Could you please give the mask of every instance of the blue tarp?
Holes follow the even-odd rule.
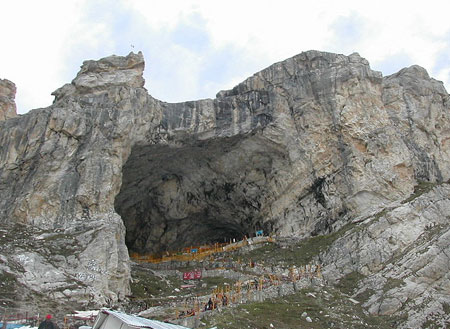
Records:
[[[25,326],[24,324],[16,324],[8,323],[7,322],[6,329],[12,329],[19,328]],[[0,322],[0,328],[3,328],[3,324],[4,323]]]

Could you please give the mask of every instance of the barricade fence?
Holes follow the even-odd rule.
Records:
[[[40,313],[35,310],[19,308],[12,308],[0,307],[0,328],[15,328],[23,325],[27,325],[31,327],[38,327],[41,322],[45,319],[47,313]],[[58,323],[61,329],[73,329],[78,328],[80,324],[87,324],[92,325],[96,317],[94,315],[86,316],[82,316],[75,314],[67,315],[62,319],[54,319],[54,321]]]
[[[137,262],[158,263],[174,261],[185,262],[189,261],[202,260],[214,254],[224,252],[230,252],[241,248],[249,244],[249,241],[245,236],[244,239],[238,242],[216,243],[213,245],[193,246],[177,251],[168,251],[163,254],[148,254],[148,255],[131,252],[130,257]],[[257,237],[259,238],[251,243],[275,242],[274,238],[270,237]]]
[[[33,310],[29,309],[18,308],[0,307],[0,322],[1,324],[0,328],[4,327],[11,327],[15,324],[19,325],[24,325],[37,326],[40,320],[39,313]],[[8,326],[4,324],[9,324]]]
[[[257,293],[261,294],[263,291],[272,287],[291,282],[294,283],[303,279],[322,279],[321,266],[309,264],[298,268],[292,267],[289,270],[289,275],[273,274],[264,274],[249,280],[235,282],[233,286],[229,285],[215,288],[210,295],[193,297],[186,299],[183,303],[176,306],[175,311],[175,319],[179,319],[199,315],[203,312],[210,311],[233,304],[239,304],[246,300],[251,300],[252,294]]]

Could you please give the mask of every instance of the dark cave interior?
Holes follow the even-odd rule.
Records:
[[[126,229],[126,244],[130,251],[141,253],[159,253],[165,251],[174,251],[186,247],[228,241],[233,238],[241,239],[245,236],[252,236],[256,230],[264,228],[269,231],[270,222],[263,223],[260,213],[263,205],[268,199],[265,186],[273,175],[272,169],[274,157],[283,158],[284,154],[259,138],[250,136],[236,136],[232,137],[185,143],[181,146],[165,145],[151,145],[135,146],[123,168],[122,187],[115,200],[115,210],[122,216]]]

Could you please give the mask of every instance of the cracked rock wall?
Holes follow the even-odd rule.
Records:
[[[76,290],[67,283],[73,278],[92,291],[86,293],[93,302],[101,304],[128,294],[129,267],[126,243],[134,251],[152,252],[252,233],[258,228],[277,235],[303,237],[331,232],[358,216],[367,216],[393,202],[407,198],[420,181],[437,183],[449,180],[450,101],[442,83],[430,78],[424,69],[414,65],[386,78],[371,69],[368,62],[356,53],[348,56],[315,51],[308,51],[274,65],[254,75],[231,90],[219,92],[216,98],[175,104],[164,103],[151,97],[143,87],[144,60],[141,53],[109,57],[96,61],[86,61],[75,79],[54,92],[55,100],[52,106],[0,122],[0,223],[4,226],[19,224],[46,232],[57,230],[76,239],[78,229],[92,236],[74,244],[75,261],[67,255],[59,255],[63,279],[61,285],[44,293],[60,292],[77,300]],[[28,276],[19,274],[19,280],[39,292],[43,292]],[[9,258],[5,256],[4,271],[20,273],[9,266]],[[25,247],[15,246],[15,254],[32,252]],[[30,263],[17,263],[24,271]],[[53,256],[47,256],[48,263],[53,263]]]
[[[407,320],[398,328],[420,328],[427,321],[431,321],[443,328],[450,324],[450,316],[446,310],[450,302],[450,252],[450,183],[430,185],[429,191],[407,201],[394,203],[380,213],[361,219],[354,219],[360,224],[353,224],[354,228],[349,230],[330,247],[321,257],[321,262],[325,264],[324,274],[331,282],[338,281],[345,275],[355,271],[363,276],[354,295],[368,295],[363,305],[370,313],[377,315],[403,314]]]

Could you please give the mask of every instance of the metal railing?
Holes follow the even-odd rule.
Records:
[[[260,237],[249,239],[245,238],[242,240],[237,242],[221,243],[216,243],[212,245],[193,246],[185,248],[180,251],[168,251],[163,254],[141,254],[133,252],[129,256],[135,261],[139,262],[158,263],[174,261],[179,261],[184,262],[196,260],[202,260],[209,256],[217,253],[234,251],[250,244],[254,244],[268,242],[275,242],[274,238],[270,237]]]

